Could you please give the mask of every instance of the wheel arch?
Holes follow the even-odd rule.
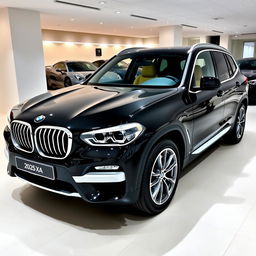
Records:
[[[176,125],[169,125],[155,133],[147,143],[145,147],[141,156],[141,160],[139,164],[139,171],[136,188],[140,188],[144,171],[144,168],[149,154],[156,144],[165,139],[169,139],[173,141],[179,149],[180,159],[181,168],[182,168],[186,157],[188,156],[188,149],[189,141],[187,137],[187,135],[184,128],[179,124],[174,124]]]

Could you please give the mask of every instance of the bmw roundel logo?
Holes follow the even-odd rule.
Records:
[[[37,116],[34,120],[35,123],[39,123],[43,121],[43,119],[44,121],[46,117],[44,115],[41,115]]]

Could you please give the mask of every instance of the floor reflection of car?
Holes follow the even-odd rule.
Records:
[[[98,68],[92,64],[92,63],[84,61],[62,61],[57,63],[52,66],[48,66],[46,67],[46,71],[47,85],[48,89],[56,89],[70,86],[76,84],[80,84],[84,82],[90,74],[91,74]]]
[[[238,65],[239,66],[242,73],[248,78],[249,84],[249,92],[248,94],[250,103],[256,103],[256,58],[245,58],[237,61]]]
[[[122,61],[118,63],[112,67],[111,71],[117,74],[122,78],[124,78],[124,76],[126,72],[127,68],[129,64],[129,63],[124,62],[126,61]],[[91,63],[95,65],[95,66],[100,67],[106,62],[108,61],[106,60],[97,60]]]

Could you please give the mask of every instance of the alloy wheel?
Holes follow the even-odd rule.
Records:
[[[150,193],[151,197],[155,204],[160,205],[164,204],[170,197],[175,187],[177,181],[178,171],[178,162],[176,154],[171,148],[166,148],[160,152],[157,156],[155,160],[151,171],[150,182]]]
[[[242,136],[244,131],[246,118],[246,111],[244,106],[243,106],[239,109],[238,118],[237,116],[236,132],[237,137],[239,140]]]

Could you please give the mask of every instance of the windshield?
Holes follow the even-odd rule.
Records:
[[[143,54],[134,54],[122,56],[117,56],[109,62],[90,79],[89,78],[88,84],[105,85],[122,86],[155,87],[161,87],[166,86],[177,87],[180,83],[183,73],[187,58],[187,54],[176,54],[172,53],[168,54]]]
[[[256,60],[243,60],[239,62],[239,66],[241,70],[256,70]]]
[[[69,72],[81,72],[90,71],[94,71],[98,68],[96,67],[92,64],[88,62],[70,62],[68,63],[67,64],[67,65]]]

